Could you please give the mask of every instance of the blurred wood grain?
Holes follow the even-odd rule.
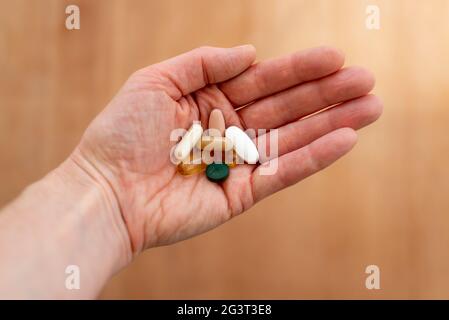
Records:
[[[102,294],[104,298],[449,298],[449,137],[448,133],[449,109],[449,0],[419,1],[302,0],[154,1],[97,0],[93,1],[24,0],[0,1],[0,205],[7,203],[28,184],[58,165],[76,145],[88,123],[106,104],[133,70],[202,45],[229,46],[250,42],[258,48],[258,60],[304,48],[324,44],[337,46],[346,52],[347,64],[363,65],[373,70],[377,78],[376,92],[385,103],[384,115],[376,124],[360,132],[359,143],[352,153],[327,170],[262,202],[245,214],[216,230],[176,245],[154,249],[143,254],[109,283]],[[65,28],[65,7],[70,4],[78,4],[81,11],[81,30],[70,31]],[[366,290],[364,268],[371,264],[379,265],[381,272],[381,290]],[[378,4],[381,14],[381,30],[368,30],[365,26],[367,4]]]

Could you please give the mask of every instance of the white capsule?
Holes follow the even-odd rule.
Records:
[[[256,146],[248,135],[243,131],[239,128],[235,126],[230,126],[232,127],[227,128],[225,132],[225,136],[231,140],[233,144],[235,150],[238,156],[250,164],[255,164],[259,159],[259,154]]]
[[[175,158],[181,161],[186,158],[187,158],[197,142],[200,140],[203,132],[202,126],[198,123],[194,123],[182,138],[175,148],[174,153]]]

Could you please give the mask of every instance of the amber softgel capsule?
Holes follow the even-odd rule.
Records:
[[[181,175],[188,176],[194,175],[202,172],[206,169],[207,165],[204,163],[197,164],[185,163],[181,162],[177,167],[177,172],[181,174]]]

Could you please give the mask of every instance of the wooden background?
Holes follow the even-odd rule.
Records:
[[[0,206],[9,201],[25,186],[58,165],[74,147],[91,119],[104,107],[132,71],[201,45],[231,46],[250,42],[257,47],[259,60],[303,48],[324,44],[334,45],[346,51],[348,64],[363,65],[373,70],[377,77],[376,92],[385,102],[385,113],[376,124],[360,132],[359,143],[351,154],[327,170],[260,203],[246,214],[211,232],[175,245],[147,251],[109,283],[102,294],[102,298],[437,298],[449,298],[449,1],[441,0],[366,1],[348,0],[246,0],[242,1],[178,0],[89,0],[60,1],[56,0],[0,0]],[[81,8],[81,31],[65,30],[65,6],[76,3]],[[368,4],[377,4],[381,11],[381,29],[372,31],[365,29],[365,9]],[[377,264],[381,270],[381,289],[372,291],[365,289],[365,266]]]

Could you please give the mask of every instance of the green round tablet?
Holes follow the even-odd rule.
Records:
[[[206,175],[209,180],[215,182],[223,182],[229,175],[229,168],[226,164],[220,163],[212,163],[207,166],[206,171]]]

